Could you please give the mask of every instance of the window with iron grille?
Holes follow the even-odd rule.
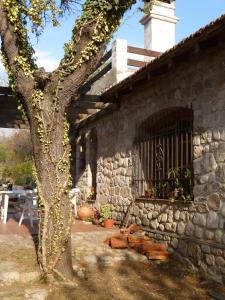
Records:
[[[193,159],[192,131],[193,125],[193,113],[192,109],[186,108],[171,108],[154,115],[143,121],[137,125],[134,146],[133,180],[136,197],[140,197],[164,199],[170,198],[188,200],[192,199],[193,195],[192,191],[193,187],[192,165]]]

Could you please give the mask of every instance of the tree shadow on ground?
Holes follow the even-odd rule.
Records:
[[[151,261],[141,262],[133,261],[127,256],[125,261],[118,262],[111,265],[103,264],[103,258],[99,258],[97,263],[83,266],[83,278],[76,277],[77,286],[62,286],[49,296],[48,300],[58,299],[59,300],[71,299],[84,300],[90,299],[95,300],[107,300],[111,299],[124,300],[171,300],[178,299],[203,300],[212,299],[207,294],[206,290],[200,286],[200,278],[190,269],[184,264],[173,259],[167,262],[160,263]]]

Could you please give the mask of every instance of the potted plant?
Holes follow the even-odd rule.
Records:
[[[96,200],[96,191],[95,187],[92,187],[90,192],[88,196],[87,197],[88,202],[89,201],[93,201]]]
[[[168,180],[168,185],[170,189],[170,199],[187,201],[192,199],[193,189],[193,183],[192,172],[187,168],[182,169],[180,168],[170,169],[167,176]]]
[[[93,215],[92,223],[95,225],[99,225],[100,223],[101,216],[101,212],[97,209],[95,209]]]
[[[112,215],[112,213],[111,213],[109,204],[105,204],[101,205],[100,213],[101,213],[100,221],[103,225],[104,227],[109,228],[113,228],[114,224],[114,220],[111,219]]]

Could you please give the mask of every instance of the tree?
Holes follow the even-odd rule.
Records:
[[[8,73],[10,84],[15,94],[20,101],[21,112],[26,113],[29,123],[36,171],[35,175],[39,198],[40,220],[38,258],[42,272],[46,279],[51,279],[56,275],[63,279],[71,279],[73,275],[71,256],[71,244],[70,239],[72,211],[70,201],[67,193],[71,183],[70,174],[70,158],[69,125],[66,118],[66,113],[72,102],[76,97],[80,86],[95,68],[103,55],[105,48],[113,33],[117,29],[124,14],[136,1],[132,0],[86,0],[82,7],[82,13],[77,19],[73,28],[71,41],[64,46],[65,53],[57,69],[51,73],[47,73],[43,68],[38,69],[33,58],[34,51],[29,41],[28,34],[29,30],[39,36],[47,21],[50,17],[54,26],[58,24],[58,15],[64,15],[66,6],[70,4],[71,0],[17,0],[0,0],[0,33],[2,44],[1,50],[4,63]]]
[[[25,130],[16,130],[14,134],[12,135],[0,138],[0,156],[1,172],[0,177],[2,182],[6,182],[10,178],[15,185],[20,185],[24,186],[33,183],[33,177],[32,173],[33,165],[32,152],[29,131]]]

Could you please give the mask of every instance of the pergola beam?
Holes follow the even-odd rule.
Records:
[[[91,109],[101,109],[105,107],[105,103],[101,102],[97,102],[81,101],[77,101],[74,105],[75,111],[78,106],[78,108]]]

